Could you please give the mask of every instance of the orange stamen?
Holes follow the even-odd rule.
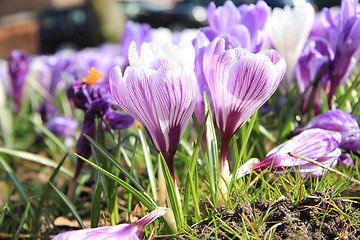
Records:
[[[89,71],[89,75],[85,77],[82,79],[83,81],[88,83],[90,85],[95,85],[97,81],[98,80],[104,76],[100,73],[100,72],[95,69],[95,67],[91,67],[91,69]]]

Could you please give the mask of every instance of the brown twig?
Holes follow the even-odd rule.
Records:
[[[289,152],[288,154],[293,157],[310,162],[311,163],[321,167],[329,171],[337,174],[343,177],[348,179],[353,182],[359,185],[360,185],[360,181],[348,176],[345,174],[339,171],[332,168],[330,168],[318,162],[306,157]]]

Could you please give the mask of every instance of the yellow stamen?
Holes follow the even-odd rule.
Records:
[[[104,76],[101,73],[95,69],[95,67],[91,67],[91,69],[89,71],[89,75],[83,78],[83,81],[88,83],[90,85],[95,85],[97,81],[98,80]]]

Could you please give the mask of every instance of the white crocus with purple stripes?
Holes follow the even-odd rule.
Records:
[[[222,138],[222,143],[220,159],[220,170],[225,164],[229,142],[234,134],[270,97],[274,93],[281,81],[285,73],[286,69],[285,60],[274,50],[263,51],[256,54],[251,53],[245,49],[239,48],[225,50],[225,41],[220,38],[214,40],[205,51],[203,63],[205,77],[209,87],[213,101],[216,123],[220,130]]]
[[[153,221],[167,213],[171,209],[160,207],[158,207],[150,213],[142,218],[136,222],[131,224],[122,224],[114,226],[109,226],[90,229],[85,229],[65,232],[57,235],[51,240],[137,240],[141,239],[142,235],[142,229]]]
[[[170,53],[166,56],[165,52],[160,53],[152,50],[151,45],[145,43],[142,45],[141,56],[136,57],[132,49],[129,52],[129,60],[131,65],[126,68],[123,75],[119,67],[115,67],[110,74],[110,87],[112,95],[121,108],[143,124],[149,133],[155,147],[158,151],[162,153],[168,165],[171,174],[174,180],[173,157],[178,147],[179,143],[188,124],[195,107],[197,92],[197,84],[193,66],[174,59],[177,53],[181,60],[183,56],[179,51]],[[161,54],[158,59],[156,54]]]
[[[337,132],[314,128],[312,129],[306,130],[284,143],[278,146],[269,152],[263,161],[253,165],[253,171],[260,171],[270,167],[274,171],[279,174],[289,171],[293,173],[299,171],[300,175],[304,177],[310,174],[313,176],[322,176],[326,170],[318,166],[304,160],[298,159],[289,155],[289,152],[298,155],[312,159],[328,167],[334,167],[337,163],[338,159],[341,154],[341,150],[338,148],[342,138],[341,134]],[[238,172],[237,178],[241,177],[241,176],[250,172],[250,168],[246,171],[241,172],[243,173]]]

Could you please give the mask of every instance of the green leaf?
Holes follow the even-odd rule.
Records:
[[[206,131],[207,151],[208,155],[205,159],[210,186],[212,198],[213,202],[215,203],[216,190],[216,186],[217,180],[218,178],[216,169],[219,169],[219,157],[217,140],[216,135],[213,118],[212,119],[212,114],[209,114],[207,119],[206,122]],[[205,92],[204,91],[204,96],[205,112],[207,113],[211,113],[210,104]]]
[[[99,227],[98,226],[98,224],[100,216],[100,202],[101,198],[102,186],[100,183],[100,174],[98,174],[96,180],[92,197],[91,206],[91,215],[90,213],[91,219],[91,228]]]
[[[99,171],[106,176],[115,181],[123,187],[128,191],[130,192],[143,204],[151,211],[155,209],[156,205],[152,199],[149,199],[149,197],[145,191],[141,192],[140,192],[136,189],[121,179],[105,170],[99,166],[88,160],[79,155],[75,154],[78,157]]]
[[[184,198],[184,216],[189,216],[189,211],[190,193],[193,197],[195,210],[195,217],[196,221],[200,221],[201,219],[199,205],[198,193],[196,187],[196,183],[194,183],[193,177],[198,178],[196,169],[196,165],[200,146],[202,141],[202,137],[205,129],[206,124],[203,124],[201,129],[199,129],[199,127],[195,114],[193,114],[193,121],[198,133],[198,137],[192,154],[190,160],[187,177],[185,185]],[[204,121],[205,123],[208,117],[209,113],[209,112],[205,115]]]
[[[116,182],[110,180],[110,179],[101,177],[101,181],[103,185],[103,189],[105,193],[107,205],[109,213],[111,225],[116,225],[119,220],[119,217],[117,204],[118,200],[117,193],[117,186]],[[105,169],[109,172],[115,175],[119,175],[119,170],[112,164],[106,159],[102,153],[96,151],[93,145],[91,147],[96,163],[100,166]],[[95,134],[96,142],[105,149],[105,136],[101,119],[96,119],[96,129]],[[118,148],[112,152],[117,156]]]
[[[72,202],[57,188],[50,182],[49,183],[50,185],[60,197],[68,207],[71,212],[77,221],[79,223],[80,227],[84,229],[85,227],[81,219],[81,218]]]
[[[3,207],[0,212],[0,227],[2,226],[5,215],[5,211],[6,212],[8,208],[8,204],[10,200],[10,198],[13,192],[13,188],[10,189],[12,190],[10,190],[6,201]]]
[[[234,173],[236,173],[238,168],[240,167],[240,164],[242,160],[242,157],[244,154],[248,140],[252,131],[254,124],[257,118],[257,111],[256,111],[251,118],[250,122],[246,131],[245,137],[242,143],[242,145],[239,157],[240,158],[236,159],[234,167]],[[235,180],[236,178],[236,174],[232,174],[231,185],[230,189],[233,189]]]
[[[152,192],[155,202],[157,201],[157,187],[156,183],[154,170],[150,155],[149,147],[146,141],[143,133],[141,129],[139,127],[138,131],[139,135],[143,150],[146,166],[149,179]]]
[[[53,181],[60,170],[67,156],[67,154],[66,154],[55,169],[42,192],[41,196],[36,213],[33,225],[34,230],[32,231],[34,232],[39,230],[40,223],[41,217],[42,209],[46,200],[47,200],[50,187],[50,186],[49,182],[53,182]]]
[[[18,239],[19,237],[20,232],[23,227],[24,224],[28,216],[28,214],[30,207],[30,202],[27,202],[26,206],[25,211],[22,218],[20,223],[15,234],[15,238]]]
[[[353,81],[350,87],[346,90],[345,94],[343,94],[339,100],[338,107],[340,109],[344,109],[346,104],[346,101],[350,99],[349,98],[351,95],[352,91],[356,89],[356,88],[360,83],[360,74],[356,77],[355,81]]]
[[[4,159],[0,156],[0,163],[3,167],[6,172],[14,185],[16,189],[19,193],[23,200],[27,203],[29,202],[29,199],[24,190],[21,183],[20,182],[15,174],[13,170]],[[32,217],[36,216],[35,215],[33,208],[30,206],[29,205],[30,212]]]
[[[142,194],[149,200],[153,202],[154,206],[156,205],[150,197],[138,182],[135,178],[134,178],[114,159],[112,155],[107,152],[107,150],[106,150],[93,139],[90,137],[86,135],[85,136],[90,143],[100,152],[104,155],[104,157],[112,163],[116,167],[127,177],[129,178],[129,179]],[[76,156],[80,157],[85,161],[85,159],[84,158],[76,154],[75,153]],[[87,162],[91,162],[87,160],[86,160]]]
[[[178,229],[180,228],[184,228],[183,216],[183,212],[181,210],[180,201],[178,201],[178,196],[176,192],[175,185],[172,178],[169,170],[165,160],[161,153],[160,154],[160,159],[162,170],[163,172],[167,190],[168,198],[170,202]]]
[[[38,163],[48,167],[55,168],[58,166],[58,163],[48,158],[35,154],[23,151],[10,149],[0,147],[0,152],[6,154],[14,156],[20,158],[30,161]],[[73,173],[69,170],[61,166],[60,171],[67,175],[71,177],[73,177]]]

